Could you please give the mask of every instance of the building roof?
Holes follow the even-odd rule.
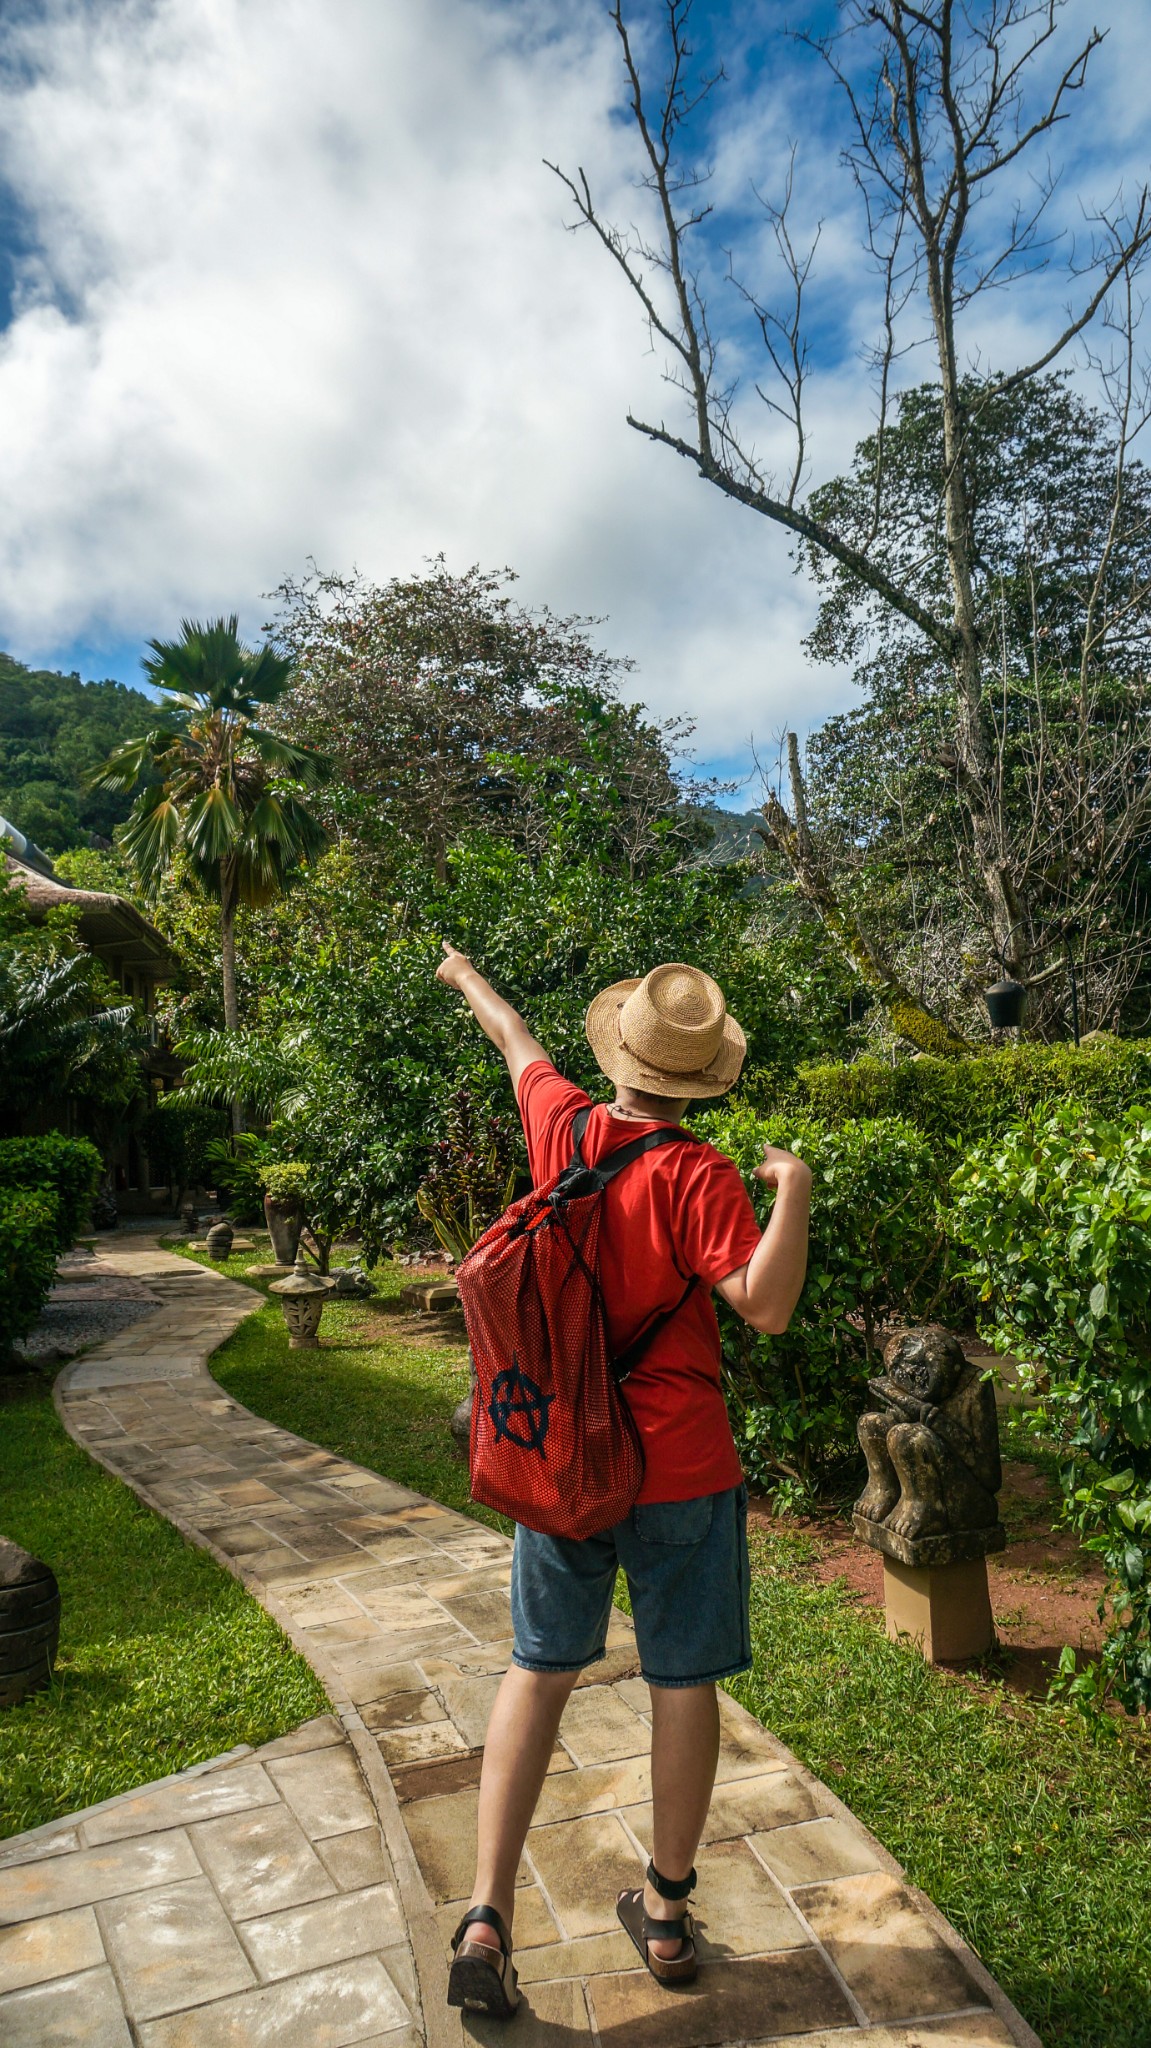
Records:
[[[67,906],[78,912],[78,935],[98,958],[111,954],[128,969],[148,971],[154,979],[166,979],[175,969],[175,958],[161,933],[129,902],[113,893],[71,887],[56,878],[46,857],[4,820],[0,818],[0,835],[7,838],[13,850],[5,849],[5,866],[10,880],[23,888],[32,917],[40,922],[50,909]]]

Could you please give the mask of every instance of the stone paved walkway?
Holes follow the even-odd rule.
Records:
[[[253,1303],[252,1291],[156,1249],[154,1240],[120,1240],[100,1257],[161,1296],[156,1315],[64,1371],[56,1395],[67,1428],[90,1453],[239,1575],[305,1652],[327,1687],[335,1713],[286,1738],[0,1846],[0,2039],[10,2048],[122,2048],[343,2048],[343,2043],[460,2044],[461,2019],[442,2005],[448,1935],[469,1889],[481,1747],[492,1698],[510,1652],[509,1543],[477,1524],[255,1417],[219,1389],[204,1363]],[[721,2043],[792,2043],[813,2048],[1038,2048],[1037,2039],[953,1930],[829,1790],[725,1694],[719,1781],[698,1862],[702,1974],[691,1991],[658,1990],[614,1919],[615,1890],[638,1879],[650,1840],[649,1706],[628,1621],[614,1616],[607,1657],[574,1692],[521,1867],[514,1934],[525,2005],[511,2031],[468,2017],[467,2033],[528,2048],[720,2048]]]

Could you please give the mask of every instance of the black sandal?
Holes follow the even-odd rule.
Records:
[[[512,1948],[510,1933],[498,1912],[489,1905],[478,1905],[465,1913],[451,1939],[453,1958],[449,1974],[447,2000],[449,2005],[485,2013],[496,2019],[511,2019],[518,2007],[517,1974],[511,1960]],[[490,1943],[465,1940],[465,1930],[474,1923],[484,1923],[495,1928],[500,1940],[499,1958]]]
[[[660,1982],[666,1984],[684,1984],[692,1982],[697,1974],[697,1960],[694,1942],[694,1925],[691,1913],[686,1909],[678,1918],[665,1920],[652,1917],[645,1912],[642,1887],[637,1890],[624,1890],[617,1899],[617,1916],[636,1947],[648,1971]],[[660,1896],[675,1901],[686,1899],[697,1882],[694,1867],[685,1881],[674,1881],[664,1878],[649,1861],[646,1877]],[[678,1939],[682,1942],[680,1955],[666,1959],[652,1954],[649,1945],[652,1941]]]

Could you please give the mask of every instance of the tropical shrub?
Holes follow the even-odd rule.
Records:
[[[1070,1102],[976,1147],[953,1176],[950,1228],[966,1255],[982,1303],[981,1329],[998,1349],[1015,1353],[1040,1401],[1035,1424],[1054,1433],[1067,1451],[1063,1475],[1066,1517],[1105,1564],[1110,1582],[1100,1613],[1110,1624],[1102,1654],[1088,1670],[1077,1674],[1075,1652],[1065,1652],[1060,1684],[1085,1714],[1101,1723],[1101,1708],[1112,1698],[1132,1714],[1151,1708],[1151,1109],[1132,1109],[1117,1119],[1091,1116]]]
[[[30,1331],[52,1286],[60,1234],[61,1201],[52,1189],[0,1185],[0,1367],[10,1361],[10,1344]]]
[[[446,1112],[444,1136],[434,1144],[429,1170],[416,1195],[419,1214],[429,1221],[442,1248],[455,1260],[461,1259],[512,1199],[517,1169],[517,1131],[511,1120],[494,1113],[481,1114],[468,1088],[456,1090]]]
[[[71,1246],[88,1217],[89,1207],[103,1171],[100,1154],[91,1142],[52,1132],[43,1135],[0,1140],[0,1190],[17,1190],[51,1195],[54,1199],[54,1252],[64,1252]]]
[[[261,1171],[269,1156],[268,1143],[256,1132],[239,1132],[230,1140],[219,1136],[207,1144],[204,1151],[205,1174],[208,1185],[215,1189],[220,1201],[235,1221],[250,1222],[258,1220],[262,1215],[263,1190]]]
[[[694,1116],[692,1125],[749,1174],[768,1143],[791,1150],[806,1160],[813,1172],[811,1242],[806,1284],[786,1333],[760,1335],[720,1304],[725,1390],[745,1470],[752,1483],[795,1505],[855,1464],[859,1453],[854,1427],[867,1399],[867,1377],[877,1369],[885,1327],[930,1316],[948,1280],[947,1248],[939,1217],[932,1149],[919,1131],[895,1118],[863,1119],[836,1129],[802,1114],[763,1117],[745,1106],[730,1105]],[[755,1182],[752,1197],[765,1224],[774,1194]]]

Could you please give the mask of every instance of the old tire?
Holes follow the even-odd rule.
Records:
[[[50,1683],[58,1646],[61,1602],[57,1581],[49,1566],[7,1540],[0,1539],[0,1707],[13,1705]]]

